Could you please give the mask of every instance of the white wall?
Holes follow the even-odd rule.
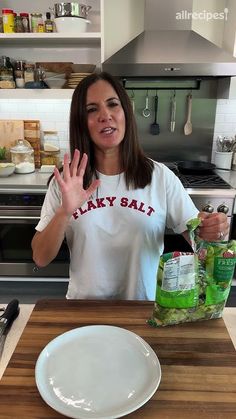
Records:
[[[213,142],[212,155],[212,162],[214,162],[214,152],[216,149],[216,140],[218,135],[231,136],[236,136],[236,99],[220,99],[217,101],[216,114],[214,132]]]

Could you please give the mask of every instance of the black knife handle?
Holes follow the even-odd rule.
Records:
[[[0,318],[0,322],[2,322],[5,324],[11,323],[17,317],[19,313],[19,302],[17,299],[13,299],[7,306],[4,312]]]

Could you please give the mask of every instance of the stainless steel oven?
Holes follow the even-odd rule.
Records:
[[[41,207],[43,202],[46,190],[39,189],[35,188],[24,190],[16,188],[0,188],[0,277],[34,277],[57,278],[68,278],[69,274],[69,252],[65,241],[63,243],[57,256],[48,266],[40,269],[35,265],[32,259],[31,241],[35,232],[35,227],[39,221]]]
[[[227,215],[230,228],[229,233],[226,239],[231,238],[231,234],[233,221],[233,213],[235,198],[235,190],[213,170],[211,174],[193,175],[188,175],[179,173],[175,162],[165,163],[179,178],[185,188],[199,211],[214,212],[223,212]],[[171,230],[166,230],[165,241],[165,252],[168,252],[176,250],[183,251],[191,251],[190,246],[181,235],[175,235]]]

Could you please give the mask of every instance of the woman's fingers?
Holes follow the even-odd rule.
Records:
[[[70,174],[70,170],[69,163],[70,163],[69,154],[67,153],[65,153],[64,158],[63,171],[63,175],[65,182],[68,181],[71,176]]]
[[[76,176],[78,168],[78,165],[80,157],[80,151],[77,149],[76,148],[74,154],[70,167],[71,176]]]
[[[88,159],[88,157],[86,153],[84,153],[81,160],[77,171],[77,175],[81,177],[83,177],[85,172],[86,167]]]
[[[218,240],[224,238],[227,234],[229,230],[229,226],[226,215],[222,213],[214,213],[210,214],[204,213],[200,213],[201,223],[200,227],[199,228],[199,237],[203,238],[205,240],[209,241],[213,241]]]
[[[59,170],[55,167],[54,170],[54,174],[55,178],[58,183],[60,187],[63,187],[64,182],[60,174]]]

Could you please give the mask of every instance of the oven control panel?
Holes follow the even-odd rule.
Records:
[[[43,203],[45,195],[46,194],[38,193],[21,193],[17,194],[1,193],[0,196],[0,208],[3,207],[41,207]]]

